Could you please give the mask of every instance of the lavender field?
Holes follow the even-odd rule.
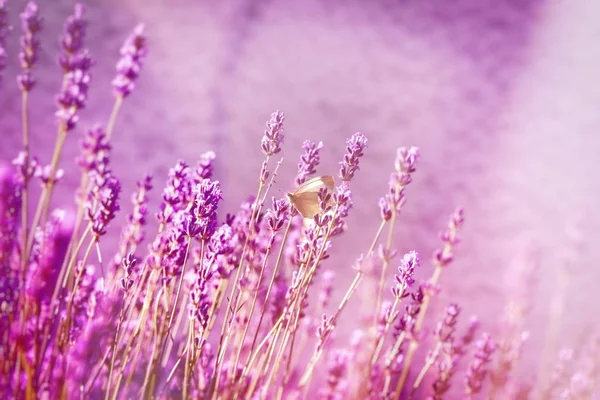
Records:
[[[74,2],[61,0],[50,3],[0,0],[0,391],[2,398],[385,399],[600,399],[600,332],[597,294],[600,218],[595,211],[600,184],[594,173],[600,168],[600,88],[594,83],[600,64],[598,6],[594,1],[412,1],[288,2],[281,0]]]

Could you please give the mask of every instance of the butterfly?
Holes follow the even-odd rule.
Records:
[[[335,184],[334,178],[331,176],[321,176],[310,179],[298,186],[293,193],[287,193],[287,196],[290,202],[299,213],[305,218],[313,219],[315,215],[320,212],[318,193],[320,189],[325,187],[329,192],[333,192]]]

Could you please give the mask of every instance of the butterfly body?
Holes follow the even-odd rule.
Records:
[[[311,179],[299,185],[293,193],[287,193],[287,197],[290,202],[303,217],[311,219],[320,212],[318,196],[319,191],[321,188],[325,188],[330,192],[334,191],[335,183],[333,176],[319,176]]]

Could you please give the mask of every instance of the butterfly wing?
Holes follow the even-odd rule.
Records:
[[[319,176],[311,179],[298,186],[294,193],[288,194],[291,202],[304,218],[314,218],[314,216],[320,212],[318,197],[318,193],[321,188],[326,187],[330,192],[333,191],[335,184],[333,176]]]
[[[298,186],[294,192],[294,194],[298,194],[306,192],[317,192],[323,187],[327,187],[328,191],[333,191],[335,184],[333,176],[321,176],[319,177],[315,177],[305,182]]]
[[[301,193],[294,193],[289,196],[292,204],[304,218],[308,218],[312,219],[317,214],[320,212],[318,197],[318,192],[303,192]]]

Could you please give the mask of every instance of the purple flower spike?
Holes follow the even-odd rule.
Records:
[[[96,126],[88,131],[81,143],[81,153],[77,159],[77,164],[81,167],[83,171],[88,173],[94,171],[101,172],[105,170],[105,167],[108,163],[108,158],[111,148],[105,133],[101,126]]]
[[[191,215],[193,219],[194,228],[188,229],[190,236],[200,235],[201,239],[208,240],[213,234],[216,228],[217,210],[219,201],[223,199],[222,192],[218,181],[212,181],[206,179],[193,190],[196,194],[191,211]]]
[[[302,155],[298,164],[298,169],[297,176],[295,182],[296,185],[300,185],[306,181],[308,177],[316,172],[316,168],[320,162],[320,151],[323,147],[323,142],[316,143],[306,140],[303,145],[304,152]]]
[[[363,151],[367,145],[367,138],[361,133],[356,132],[346,142],[346,153],[342,162],[340,162],[340,166],[339,177],[344,181],[351,181],[353,178],[355,173],[359,168],[359,160],[364,155]]]
[[[484,381],[488,374],[487,364],[491,361],[491,358],[496,349],[496,345],[488,333],[484,333],[481,338],[476,344],[477,349],[473,360],[469,366],[465,378],[465,391],[469,396],[480,392],[483,386]]]
[[[82,4],[77,3],[74,7],[74,14],[68,17],[63,29],[63,35],[60,40],[60,45],[63,51],[58,59],[58,63],[65,73],[78,69],[87,71],[91,65],[91,58],[87,52],[83,47],[86,34],[87,22],[83,15],[85,10]]]
[[[52,214],[45,228],[38,231],[39,239],[38,243],[40,251],[36,261],[28,271],[25,290],[29,298],[37,304],[48,303],[58,275],[57,265],[61,265],[64,259],[69,242],[74,226],[74,218],[68,218],[64,210],[55,210]]]
[[[440,236],[444,244],[443,248],[437,249],[434,253],[434,263],[442,267],[449,265],[453,260],[454,256],[452,250],[453,246],[459,243],[459,239],[457,236],[458,232],[462,227],[464,223],[464,213],[462,208],[458,208],[450,217],[447,230],[443,232]]]
[[[64,169],[59,169],[55,171],[54,177],[51,178],[52,169],[50,165],[47,165],[42,167],[38,167],[35,171],[34,176],[40,179],[43,187],[49,184],[51,180],[55,184],[59,182],[63,178],[64,174]]]
[[[23,73],[18,76],[17,80],[21,89],[26,92],[31,90],[35,84],[35,80],[30,72],[38,59],[40,49],[38,36],[39,32],[42,28],[42,19],[39,15],[39,10],[37,4],[31,0],[26,6],[24,10],[20,15],[23,34],[21,38],[21,50],[19,54],[20,61]]]
[[[397,149],[397,154],[395,162],[395,167],[396,171],[408,174],[415,172],[416,168],[416,163],[420,160],[420,155],[419,148],[413,146],[409,148],[402,147]]]
[[[9,29],[8,25],[7,16],[6,0],[0,0],[0,73],[6,66],[6,61],[7,57],[5,49],[5,40],[7,33]]]
[[[85,10],[82,4],[75,4],[74,9],[74,14],[68,17],[64,27],[64,35],[61,39],[60,45],[67,54],[74,54],[80,51],[83,47],[83,42],[85,37],[87,22],[83,17],[83,15]]]
[[[135,81],[138,77],[142,67],[144,59],[147,53],[147,39],[144,33],[144,24],[139,24],[134,30],[132,34],[127,38],[120,51],[121,57],[116,66],[117,74],[112,83],[117,97],[125,98],[132,92],[135,86]]]
[[[279,111],[275,111],[271,116],[269,120],[266,124],[267,128],[261,141],[261,147],[265,155],[271,156],[280,152],[284,139],[284,134],[283,123],[285,119],[285,114]]]
[[[122,264],[124,272],[123,276],[120,281],[121,287],[125,292],[129,291],[133,285],[133,281],[132,277],[135,266],[137,262],[133,254],[130,253],[122,260]]]
[[[38,175],[40,171],[40,166],[38,161],[36,157],[31,157],[29,160],[29,165],[28,169],[25,165],[25,152],[21,151],[15,159],[13,159],[12,163],[16,168],[18,173],[18,177],[21,182],[29,181],[32,177]]]
[[[17,246],[21,206],[21,196],[22,184],[17,177],[11,168],[0,164],[0,331],[6,332],[8,328],[9,316],[13,311],[15,303],[15,296],[18,290],[18,282],[16,274],[11,265],[11,259],[13,254],[19,250]]]
[[[67,131],[72,130],[76,125],[79,119],[77,113],[81,109],[85,107],[87,99],[89,85],[91,78],[89,73],[81,69],[77,69],[67,73],[66,78],[66,83],[61,94],[57,98],[59,109],[55,114],[61,127]]]
[[[289,216],[289,203],[286,199],[275,200],[273,197],[273,208],[267,211],[267,222],[270,229],[274,232],[276,232],[282,229],[285,222]]]
[[[415,267],[419,267],[420,263],[418,253],[415,251],[411,251],[403,256],[403,257],[398,268],[398,273],[395,277],[397,284],[392,289],[393,295],[399,299],[409,296],[407,290],[414,282],[413,276]]]
[[[345,394],[347,388],[346,377],[351,359],[351,354],[348,350],[342,349],[337,349],[332,352],[327,368],[327,386],[319,391],[319,399],[341,399],[346,397]]]
[[[197,184],[202,182],[205,179],[211,179],[214,171],[214,161],[217,155],[212,151],[207,151],[201,155],[194,173],[193,181]]]
[[[119,202],[119,197],[121,189],[121,186],[117,178],[109,174],[102,178],[95,191],[98,204],[95,210],[91,210],[92,204],[87,203],[87,214],[92,224],[92,232],[98,237],[105,234],[108,224],[114,219],[116,212],[120,209]]]
[[[394,212],[399,213],[405,202],[405,196],[404,191],[407,185],[412,182],[412,175],[416,170],[416,165],[420,157],[419,149],[415,146],[408,148],[402,147],[397,149],[397,156],[395,162],[395,170],[390,176],[388,187],[388,193],[379,200],[380,213],[381,217],[385,222],[391,219]]]

